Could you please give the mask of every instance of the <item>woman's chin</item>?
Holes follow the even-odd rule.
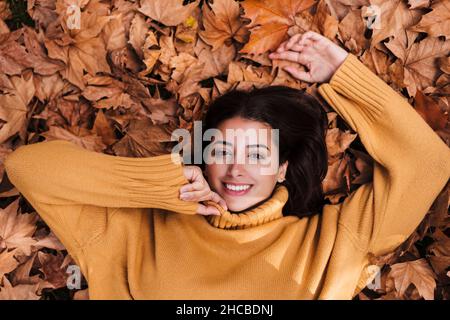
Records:
[[[242,202],[239,204],[232,204],[237,200],[233,201],[230,201],[232,200],[225,199],[226,203],[227,203],[228,211],[231,213],[239,213],[244,211],[251,207],[251,205],[243,205]]]

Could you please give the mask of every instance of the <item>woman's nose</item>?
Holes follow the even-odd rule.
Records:
[[[230,164],[229,168],[229,172],[231,176],[238,176],[243,175],[243,174],[245,171],[245,164],[235,163],[231,164]]]

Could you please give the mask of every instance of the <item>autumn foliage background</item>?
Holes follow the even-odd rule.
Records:
[[[245,89],[280,84],[305,90],[319,98],[328,112],[329,126],[327,137],[329,166],[324,188],[328,201],[338,203],[362,184],[371,180],[373,162],[358,137],[317,94],[317,85],[297,81],[282,69],[286,62],[273,62],[266,56],[291,35],[309,30],[321,33],[353,54],[394,89],[404,96],[442,139],[450,146],[449,114],[450,104],[450,0],[249,0],[237,2],[233,0],[197,1],[167,0],[10,0],[0,2],[0,176],[2,180],[0,186],[0,299],[88,299],[87,283],[83,280],[81,290],[70,290],[66,287],[67,267],[75,264],[65,249],[29,204],[5,178],[3,159],[21,145],[56,139],[69,140],[89,150],[120,156],[145,157],[168,153],[174,144],[169,136],[175,128],[192,129],[193,121],[201,119],[211,100],[233,88]],[[449,188],[448,183],[414,234],[394,252],[384,257],[373,257],[373,263],[381,266],[380,288],[367,287],[354,299],[450,299],[450,251]],[[72,27],[70,5],[80,8],[80,29]]]

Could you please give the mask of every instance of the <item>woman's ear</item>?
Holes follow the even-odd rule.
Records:
[[[287,160],[280,166],[278,176],[278,182],[282,183],[285,179],[286,174],[288,165],[288,160]]]

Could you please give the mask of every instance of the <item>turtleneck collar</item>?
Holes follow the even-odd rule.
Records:
[[[259,205],[255,207],[239,213],[230,213],[230,211],[226,211],[218,204],[212,201],[205,201],[206,204],[215,206],[220,211],[221,215],[212,215],[206,216],[206,218],[210,224],[218,228],[225,229],[243,229],[260,225],[279,218],[283,217],[282,209],[288,199],[288,189],[283,185],[276,185],[275,189],[272,196]]]

